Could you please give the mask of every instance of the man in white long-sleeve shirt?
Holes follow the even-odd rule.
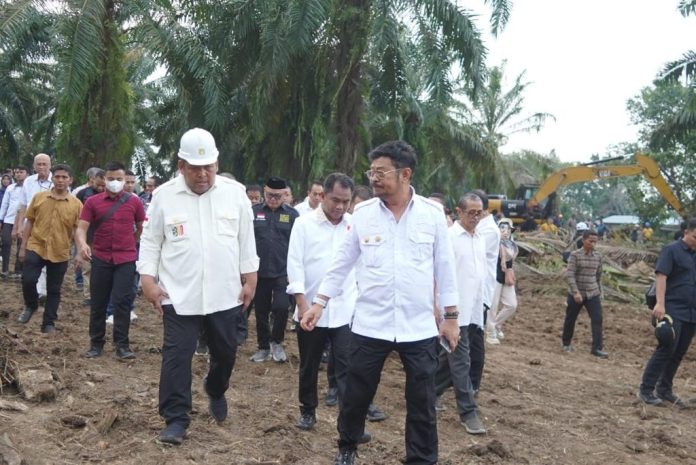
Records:
[[[411,146],[401,141],[383,143],[369,153],[370,169],[366,174],[377,197],[356,206],[351,230],[339,250],[308,311],[304,314],[301,323],[303,329],[309,331],[314,329],[329,301],[340,295],[347,277],[360,258],[361,263],[356,270],[359,291],[352,328],[351,351],[345,391],[338,422],[340,437],[335,465],[354,465],[357,445],[363,434],[367,410],[376,390],[385,359],[393,351],[398,351],[406,372],[406,425],[405,430],[406,464],[436,464],[438,459],[438,447],[434,376],[437,366],[438,334],[455,347],[459,337],[456,306],[458,299],[452,250],[441,205],[417,195],[410,184],[416,164],[416,154]],[[443,320],[439,327],[433,312],[435,283],[439,294],[439,302],[445,310],[440,316]]]
[[[336,252],[351,229],[351,215],[347,213],[352,197],[354,184],[351,178],[341,173],[334,173],[328,176],[324,184],[324,198],[319,207],[296,220],[291,234],[287,261],[288,283],[287,292],[295,296],[297,305],[293,319],[298,322],[310,306]],[[298,327],[297,334],[300,359],[299,383],[300,419],[295,426],[306,431],[311,429],[316,421],[315,411],[318,403],[317,386],[318,373],[324,347],[327,339],[331,341],[333,362],[340,400],[344,395],[345,379],[350,338],[350,323],[357,296],[355,273],[351,271],[345,281],[341,294],[331,301],[324,310],[322,317],[311,332]]]
[[[239,183],[216,175],[218,152],[212,135],[203,129],[195,128],[182,135],[177,166],[181,174],[157,189],[153,194],[143,232],[137,266],[144,295],[162,315],[164,329],[159,397],[159,412],[167,425],[158,438],[162,443],[181,444],[190,422],[189,414],[192,407],[191,384],[192,380],[191,363],[201,328],[206,338],[210,352],[209,370],[204,382],[204,388],[209,400],[209,413],[219,423],[227,417],[226,392],[235,361],[237,347],[236,332],[242,313],[252,300],[256,286],[258,265],[252,221],[251,205]]]
[[[468,330],[469,324],[483,321],[483,298],[486,279],[486,245],[483,238],[477,231],[477,225],[483,210],[481,199],[476,194],[470,193],[463,196],[458,203],[456,210],[458,219],[449,229],[455,260],[459,298],[458,306],[459,314],[458,321],[461,337],[459,342],[451,353],[441,352],[439,365],[436,377],[436,394],[440,397],[448,387],[453,386],[460,420],[469,434],[482,434],[486,432],[478,413],[470,376],[470,363]]]
[[[0,206],[0,221],[2,225],[1,235],[2,239],[2,271],[0,274],[5,277],[8,276],[12,242],[17,237],[17,245],[16,249],[17,256],[19,251],[21,239],[17,235],[12,234],[19,208],[19,204],[24,182],[28,173],[26,166],[17,166],[14,170],[14,175],[15,183],[8,186],[2,199]],[[22,268],[22,264],[16,257],[14,271],[14,276],[19,278]]]
[[[473,388],[475,392],[479,390],[482,378],[485,360],[484,330],[487,314],[487,309],[491,308],[496,284],[496,272],[498,261],[500,242],[500,231],[493,216],[488,210],[488,195],[482,190],[478,189],[471,192],[482,199],[483,211],[475,230],[484,240],[486,251],[486,261],[483,300],[485,311],[481,313],[481,317],[472,319],[469,329],[470,356],[471,362],[470,375]]]

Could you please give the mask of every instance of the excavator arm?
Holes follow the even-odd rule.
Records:
[[[534,207],[562,187],[571,184],[618,177],[642,175],[651,183],[680,216],[684,217],[685,212],[683,207],[663,176],[657,163],[647,156],[640,154],[635,155],[636,165],[630,165],[579,166],[566,168],[558,171],[549,176],[540,186],[535,194],[528,202],[528,207]]]

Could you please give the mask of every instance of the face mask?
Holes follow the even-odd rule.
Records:
[[[118,193],[123,190],[123,188],[125,183],[126,182],[117,180],[113,180],[111,181],[107,181],[106,184],[106,188],[109,192],[114,193]]]

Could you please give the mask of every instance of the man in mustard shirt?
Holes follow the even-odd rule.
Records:
[[[19,253],[19,260],[23,262],[22,284],[25,306],[17,321],[27,323],[38,308],[39,303],[36,287],[42,268],[46,267],[47,295],[41,331],[46,334],[51,335],[55,333],[55,323],[61,296],[60,291],[70,256],[70,246],[82,207],[81,202],[68,191],[72,180],[72,171],[68,165],[58,164],[51,169],[53,186],[50,190],[40,192],[35,195],[28,206],[25,217],[26,221],[23,231],[23,239]]]

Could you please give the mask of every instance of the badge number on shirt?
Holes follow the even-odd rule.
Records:
[[[289,223],[290,219],[290,215],[286,214],[280,214],[279,219],[280,222],[285,223]]]

